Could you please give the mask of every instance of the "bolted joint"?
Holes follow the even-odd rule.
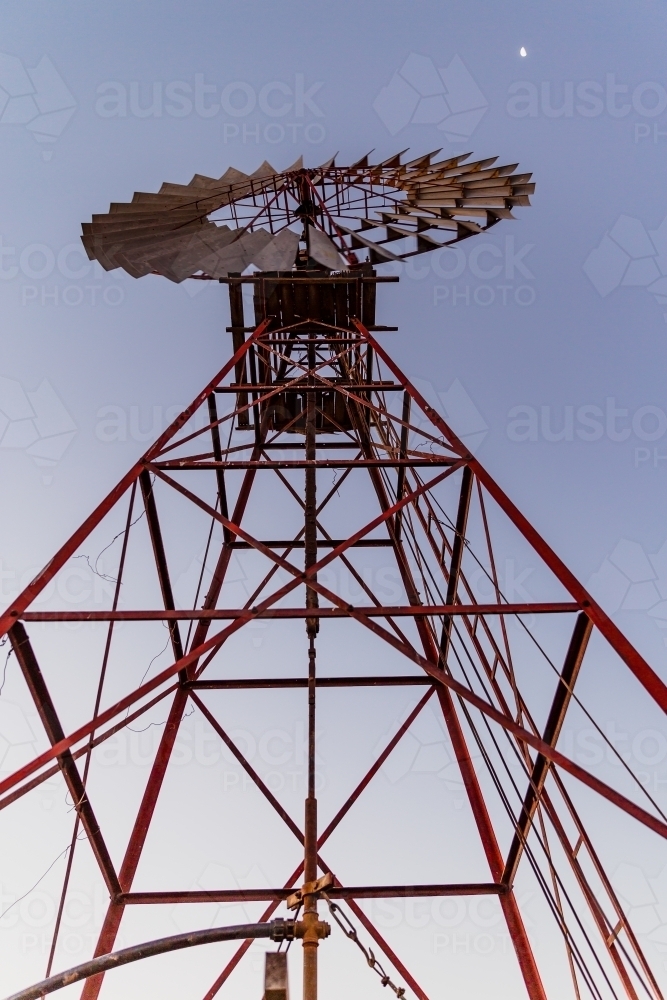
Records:
[[[271,940],[280,942],[294,940],[296,924],[294,920],[285,920],[282,918],[277,918],[270,922],[271,932]]]
[[[329,936],[331,932],[331,927],[327,922],[319,920],[316,912],[305,912],[302,919],[295,924],[295,933],[296,937],[302,939],[304,947],[317,947],[320,939],[323,939]]]

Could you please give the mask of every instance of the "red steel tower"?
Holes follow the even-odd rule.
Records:
[[[505,219],[533,193],[530,176],[488,160],[467,163],[465,156],[434,162],[434,153],[415,159],[304,168],[300,161],[281,174],[266,163],[250,177],[230,168],[219,180],[196,175],[189,185],[164,184],[158,194],[139,193],[83,226],[86,251],[106,268],[122,267],[135,277],[156,272],[172,280],[216,280],[228,286],[233,350],[230,360],[99,505],[1,618],[52,747],[2,781],[0,806],[7,807],[54,775],[60,775],[75,805],[74,831],[47,974],[62,985],[52,968],[74,850],[83,833],[110,895],[94,960],[67,981],[85,978],[84,1000],[98,997],[127,906],[264,901],[263,925],[288,902],[285,936],[302,938],[304,999],[315,1000],[326,907],[354,941],[357,923],[391,972],[365,951],[384,984],[427,1000],[418,969],[408,969],[365,912],[362,900],[398,897],[495,896],[498,900],[529,1000],[554,996],[540,971],[514,887],[519,865],[529,865],[552,914],[575,997],[663,997],[581,815],[580,796],[600,797],[660,837],[667,837],[667,818],[634,775],[627,794],[601,780],[556,748],[594,632],[599,634],[601,654],[630,671],[648,698],[667,710],[666,686],[453,431],[403,374],[384,349],[375,311],[378,286],[397,279],[375,268],[472,237]],[[189,709],[201,713],[302,847],[302,859],[277,888],[192,890],[163,884],[149,891],[134,886],[183,718]],[[349,885],[346,873],[327,864],[327,842],[341,823],[353,824],[357,802],[427,704],[442,716],[488,870],[477,882],[396,884],[389,869],[384,884]],[[345,689],[350,704],[364,687],[379,694],[388,687],[418,690],[408,716],[327,822],[318,817],[315,744],[319,706],[331,689]],[[303,816],[291,815],[224,728],[217,712],[220,699],[241,688],[259,699],[280,689],[300,689],[308,705],[308,777]],[[112,858],[87,780],[98,746],[161,702],[169,713],[123,856]],[[105,637],[90,720],[68,733],[48,684],[48,631],[62,622],[104,623]],[[114,524],[123,510],[114,592],[107,608],[36,610],[35,600],[95,533]],[[113,653],[120,625],[152,629],[156,621],[167,626],[173,662],[137,686],[125,681]],[[522,538],[550,578],[550,600],[515,603],[504,594],[497,566],[497,538]],[[210,580],[206,593],[200,583],[189,607],[176,607],[171,552],[190,538],[182,525],[198,519],[210,529],[204,561]],[[271,620],[273,644],[288,644],[293,668],[249,676],[229,645],[239,629]],[[363,648],[386,648],[386,669],[318,665],[318,642],[338,629]],[[398,574],[401,598],[389,606],[363,576],[358,559],[379,549]],[[261,566],[257,584],[241,607],[223,597],[232,558]],[[344,567],[365,595],[354,605],[330,583],[335,567]],[[267,964],[267,997],[286,996],[285,962]],[[216,997],[252,942],[246,938],[205,994]],[[144,579],[150,564],[162,601],[148,608],[131,575]],[[493,598],[481,603],[474,581],[481,577]],[[446,842],[446,831],[430,828],[424,840]],[[44,996],[44,984],[16,996]]]

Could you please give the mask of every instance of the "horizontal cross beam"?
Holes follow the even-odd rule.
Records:
[[[305,548],[305,541],[302,539],[298,540],[261,540],[262,544],[270,548]],[[361,539],[352,546],[356,548],[391,547],[394,544],[390,538],[371,538],[369,539]],[[334,548],[343,543],[343,539],[316,539],[315,544],[317,548]],[[249,549],[254,547],[249,543],[237,541],[228,543],[230,548]]]
[[[425,686],[433,684],[433,679],[424,675],[397,675],[395,676],[378,676],[316,677],[315,683],[317,687],[326,688],[392,686]],[[307,688],[308,678],[286,678],[213,679],[189,682],[185,685],[190,689],[202,689],[207,690],[230,689],[298,688]]]
[[[347,440],[329,441],[324,441],[316,440],[316,449],[352,449],[360,451],[360,443]],[[292,450],[297,449],[303,451],[305,448],[305,438],[300,442],[290,442],[286,441],[276,442],[267,442],[262,445],[262,451],[273,450]],[[250,450],[253,446],[249,444],[237,447],[235,450]]]
[[[376,381],[364,383],[346,382],[338,382],[331,380],[326,386],[312,387],[302,383],[298,385],[287,384],[283,387],[280,383],[264,384],[241,384],[218,387],[215,391],[222,394],[237,394],[243,392],[264,392],[278,389],[282,392],[298,393],[302,394],[319,388],[319,391],[342,389],[353,391],[404,391],[402,386],[394,382],[380,382]],[[290,347],[298,342],[289,342]],[[340,345],[341,341],[336,340],[335,344]]]
[[[264,459],[256,461],[195,461],[188,459],[174,459],[152,463],[150,469],[167,469],[171,471],[213,469],[221,467],[227,470],[259,470],[320,468],[325,469],[365,468],[428,467],[451,467],[460,461],[458,457],[439,457],[434,459],[395,459],[391,458],[365,459],[314,459],[274,460]]]
[[[191,891],[133,892],[120,894],[115,901],[124,905],[151,905],[187,903],[204,903],[282,902],[294,893],[294,888],[275,888],[270,889],[198,890]],[[507,887],[501,883],[457,883],[451,884],[374,886],[353,887],[333,886],[326,890],[329,897],[342,899],[405,898],[481,895],[500,895],[507,892]]]
[[[522,615],[527,614],[575,613],[581,609],[576,602],[552,602],[550,603],[429,605],[409,606],[384,606],[358,607],[350,605],[345,608],[269,608],[254,615],[254,619],[299,619],[308,617],[331,618],[353,617],[357,611],[367,617],[421,617],[451,615],[456,616]],[[20,620],[38,622],[79,621],[112,621],[229,620],[248,616],[248,609],[222,609],[204,610],[101,610],[24,612],[20,616]]]
[[[359,337],[348,333],[339,335],[335,334],[323,335],[317,338],[301,337],[297,339],[290,335],[286,336],[282,330],[283,336],[271,336],[264,338],[261,343],[278,346],[287,345],[291,346],[306,343],[315,339],[319,342],[327,344],[363,344],[363,340]],[[226,326],[226,332],[236,332],[245,333],[254,331],[254,327],[239,325]]]
[[[271,287],[284,284],[292,284],[296,281],[299,285],[310,284],[336,284],[341,285],[359,282],[363,284],[371,284],[395,282],[399,282],[399,277],[392,275],[356,275],[348,272],[344,275],[308,277],[294,276],[272,276],[268,279],[259,271],[257,274],[241,276],[231,276],[215,279],[224,284],[239,284],[264,282]]]

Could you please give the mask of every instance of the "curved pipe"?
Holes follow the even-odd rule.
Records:
[[[223,941],[257,938],[270,938],[278,941],[292,938],[294,934],[294,922],[278,919],[268,922],[213,928],[184,933],[136,945],[96,958],[67,970],[14,994],[5,1000],[34,1000],[76,982],[106,971],[147,957],[204,944]]]

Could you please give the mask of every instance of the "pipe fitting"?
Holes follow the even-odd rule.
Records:
[[[319,940],[328,937],[331,932],[331,927],[327,922],[319,920],[317,912],[304,912],[302,920],[296,922],[295,929],[295,936],[303,940],[304,946],[318,946]]]

